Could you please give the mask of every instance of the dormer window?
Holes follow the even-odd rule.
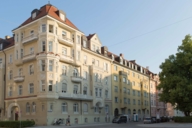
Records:
[[[135,70],[137,70],[137,65],[135,65]]]
[[[36,13],[35,11],[32,15],[32,19],[34,19],[36,17]]]
[[[129,68],[131,68],[131,63],[129,61]]]
[[[87,48],[87,43],[84,39],[83,42],[83,47]]]
[[[125,66],[127,66],[127,61],[125,61]]]
[[[64,21],[65,21],[65,15],[61,13],[60,14],[60,18]]]
[[[112,55],[112,61],[114,61],[114,55]]]
[[[2,50],[2,42],[0,45],[0,50]]]
[[[120,56],[120,64],[123,64],[123,60]]]
[[[140,70],[142,74],[143,72],[143,70],[141,66]]]

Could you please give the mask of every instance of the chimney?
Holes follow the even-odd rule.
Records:
[[[9,39],[11,37],[7,35],[6,34],[5,39]]]
[[[146,69],[149,70],[149,66],[146,66]]]
[[[120,55],[123,59],[124,57],[124,56],[121,52]]]
[[[101,47],[101,53],[105,56],[107,56],[108,48],[106,46],[102,46],[104,47]]]

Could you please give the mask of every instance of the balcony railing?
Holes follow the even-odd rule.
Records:
[[[73,82],[78,82],[76,83],[82,82],[82,77],[77,75],[73,74],[73,76],[71,76],[72,83]]]
[[[68,56],[66,55],[60,54],[60,61],[62,61],[68,63],[73,63],[74,61],[72,56]]]
[[[59,36],[58,37],[58,41],[63,44],[69,46],[73,46],[73,41],[65,36],[61,36],[63,35]]]
[[[38,34],[31,34],[31,35],[26,37],[22,39],[22,43],[24,44],[38,39]]]
[[[15,76],[14,78],[14,82],[23,82],[25,78],[24,76]]]
[[[36,54],[32,53],[24,56],[23,57],[22,59],[24,63],[32,60],[35,60]]]
[[[93,96],[80,94],[64,93],[60,92],[59,94],[59,98],[64,99],[68,99],[77,100],[81,100],[92,101],[93,100]]]

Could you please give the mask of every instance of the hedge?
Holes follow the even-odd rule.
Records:
[[[33,121],[0,121],[0,127],[16,128],[20,128],[20,124],[22,128],[25,127],[30,127],[35,125],[35,122]]]
[[[192,116],[187,116],[189,117],[174,117],[174,121],[176,122],[185,123],[192,123]]]

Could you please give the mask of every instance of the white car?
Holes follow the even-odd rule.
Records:
[[[143,121],[144,124],[148,123],[152,123],[151,117],[145,117]]]

